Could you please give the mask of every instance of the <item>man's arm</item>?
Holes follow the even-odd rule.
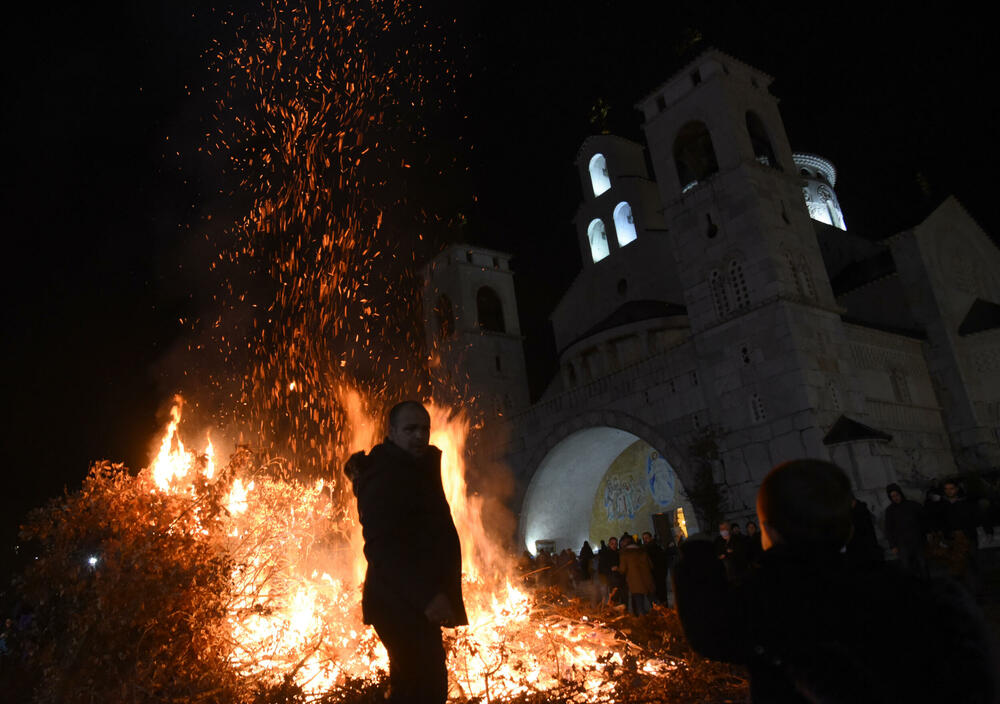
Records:
[[[353,493],[357,496],[357,481],[368,465],[368,457],[363,450],[352,455],[345,464],[344,471],[345,475],[351,483]]]

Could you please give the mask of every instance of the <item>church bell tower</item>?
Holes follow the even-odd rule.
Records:
[[[448,248],[432,260],[425,270],[425,282],[423,296],[425,330],[432,366],[436,371],[436,393],[472,403],[484,418],[503,417],[527,408],[529,401],[524,355],[509,254],[458,243]]]
[[[825,431],[846,410],[860,411],[863,397],[848,366],[850,355],[838,307],[829,282],[816,234],[803,198],[805,182],[794,159],[775,98],[769,91],[771,77],[721,52],[708,50],[639,102],[648,143],[691,330],[712,422],[737,445],[756,437],[776,456],[829,456],[822,440]]]

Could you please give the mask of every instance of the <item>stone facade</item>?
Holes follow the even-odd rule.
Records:
[[[930,478],[1000,466],[1000,330],[989,322],[1000,296],[1000,251],[953,198],[912,229],[879,242],[847,232],[833,191],[834,167],[818,156],[793,154],[766,74],[711,49],[640,101],[651,174],[641,145],[607,134],[586,139],[576,157],[584,197],[575,220],[584,267],[551,315],[561,369],[539,401],[504,414],[505,438],[494,450],[514,471],[517,487],[513,503],[520,516],[520,537],[530,550],[538,539],[578,549],[589,528],[596,493],[609,467],[640,439],[649,456],[667,459],[679,483],[678,508],[706,471],[723,490],[722,514],[737,520],[752,517],[759,482],[774,464],[804,456],[834,460],[850,473],[858,495],[876,511],[887,505],[883,487],[894,481],[917,489]],[[837,209],[820,218],[807,200],[819,193]],[[510,369],[524,369],[520,349],[509,348]],[[634,530],[653,528],[645,515]],[[713,513],[696,504],[700,518]]]

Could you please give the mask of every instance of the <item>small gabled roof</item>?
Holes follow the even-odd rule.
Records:
[[[711,56],[724,60],[731,65],[736,65],[756,74],[764,80],[764,88],[774,80],[772,76],[712,46],[703,51],[664,81],[648,92],[635,102],[634,107],[641,110],[643,105],[656,94],[679,77],[690,73],[692,68],[703,63],[706,58]]]
[[[842,414],[837,420],[823,439],[824,445],[830,445],[847,442],[870,440],[883,441],[887,442],[893,440],[891,435],[849,418]]]
[[[1000,329],[1000,305],[978,297],[973,303],[958,329],[958,335],[964,336],[995,329]]]

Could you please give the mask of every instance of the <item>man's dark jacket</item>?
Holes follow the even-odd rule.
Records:
[[[955,502],[945,498],[944,507],[945,524],[949,533],[960,531],[964,533],[972,546],[979,546],[977,527],[979,523],[978,508],[974,502],[964,497],[959,497]]]
[[[922,549],[925,542],[925,534],[926,528],[924,524],[923,507],[915,501],[906,499],[898,484],[889,484],[886,489],[887,495],[897,490],[904,499],[898,504],[890,503],[886,510],[885,517],[885,531],[890,548],[901,548],[914,551]]]
[[[610,546],[605,545],[600,548],[598,555],[598,573],[607,577],[612,574],[612,567],[617,567],[619,564],[619,556],[618,551],[611,548]]]
[[[850,570],[842,555],[832,549],[793,549],[778,545],[763,553],[760,567],[752,569],[742,584],[729,584],[711,542],[690,540],[682,546],[682,558],[674,569],[676,607],[689,643],[699,653],[709,658],[748,665],[750,671],[752,701],[774,703],[875,704],[889,701],[992,703],[997,686],[990,636],[981,613],[966,592],[952,580],[924,582],[885,563],[858,572]]]
[[[369,452],[353,454],[344,470],[352,480],[365,542],[364,551],[368,564],[362,600],[364,623],[372,623],[373,618],[413,617],[414,612],[421,614],[436,594],[443,593],[448,599],[456,619],[446,626],[464,625],[468,623],[461,591],[461,545],[444,492],[441,477],[441,451],[431,445],[419,460],[388,440]]]
[[[853,533],[846,546],[846,555],[849,564],[854,567],[859,567],[883,561],[884,557],[883,551],[878,543],[871,514],[865,502],[856,499],[852,509],[852,517]]]

